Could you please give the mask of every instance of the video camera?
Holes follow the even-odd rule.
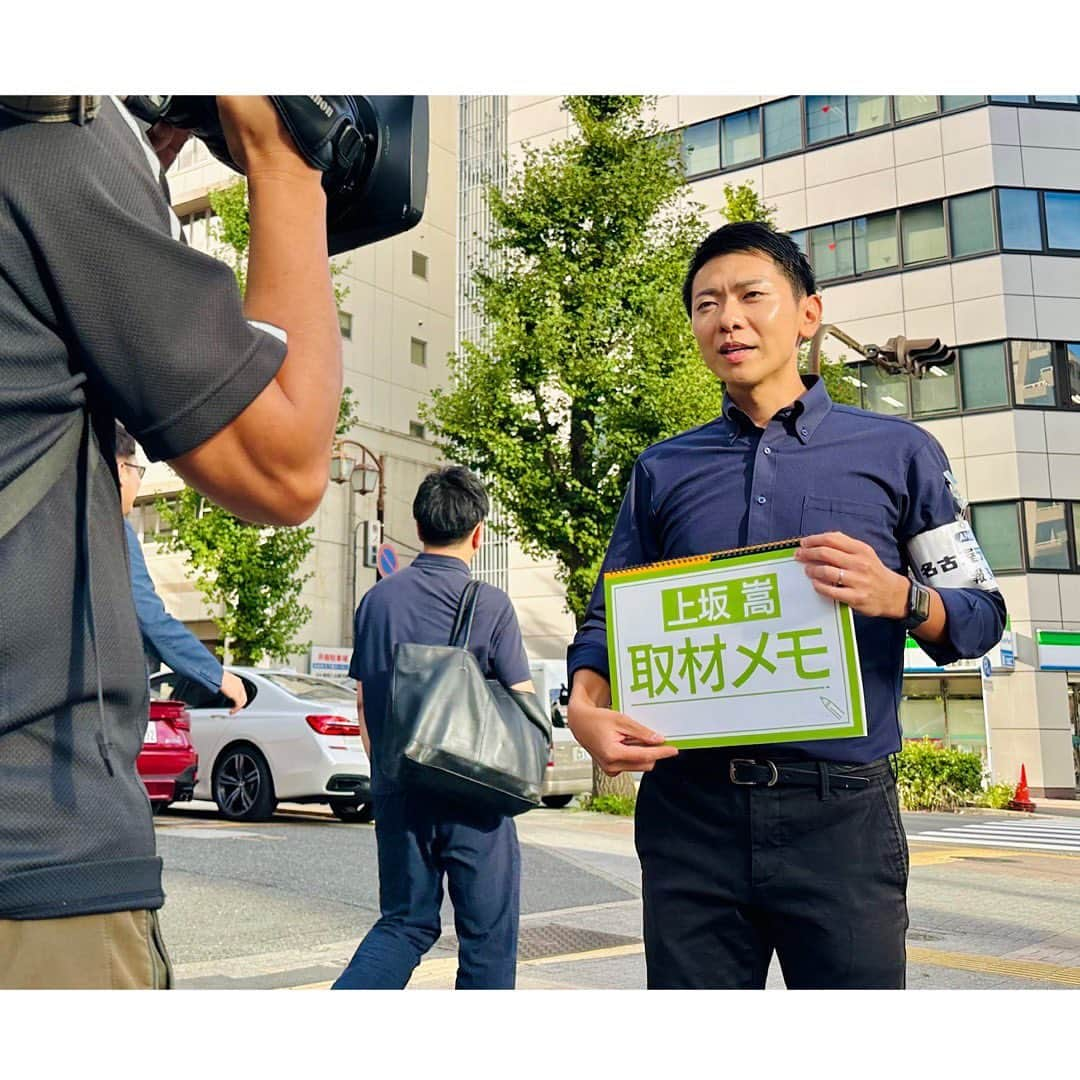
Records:
[[[327,226],[329,255],[338,254],[404,232],[420,222],[426,198],[429,136],[428,102],[425,96],[269,96],[305,161],[323,173],[323,187],[327,197]],[[132,114],[152,125],[159,120],[192,131],[220,161],[237,172],[243,171],[229,153],[214,96],[132,95],[122,99]]]

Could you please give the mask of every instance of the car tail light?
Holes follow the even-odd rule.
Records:
[[[191,726],[189,717],[185,715],[184,716],[180,716],[171,721],[173,727],[177,730],[187,732],[191,731]]]
[[[337,715],[328,715],[316,714],[306,716],[306,722],[318,734],[330,736],[358,736],[360,732],[360,725],[358,720]]]

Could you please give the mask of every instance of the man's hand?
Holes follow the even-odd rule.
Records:
[[[866,616],[902,619],[906,616],[909,587],[908,578],[887,568],[870,545],[839,532],[829,532],[803,538],[794,558],[803,563],[816,591],[822,596],[845,603],[854,610]]]
[[[164,121],[158,121],[147,131],[147,137],[164,170],[168,170],[190,135],[188,130],[176,127]]]
[[[250,179],[260,173],[290,174],[310,180],[321,190],[321,174],[304,160],[269,98],[265,96],[218,96],[217,101],[218,111],[229,152],[233,159]]]
[[[603,772],[611,777],[627,771],[651,771],[657,760],[677,755],[679,749],[664,744],[664,737],[625,715],[615,712],[598,703],[610,701],[610,685],[600,674],[587,669],[576,672],[568,710],[568,724],[577,741],[586,749]]]
[[[234,707],[229,710],[230,714],[234,714],[241,710],[247,703],[247,694],[243,681],[233,673],[226,671],[222,675],[221,694],[234,703]]]

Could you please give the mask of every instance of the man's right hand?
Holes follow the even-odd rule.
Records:
[[[599,702],[610,701],[610,685],[600,674],[586,669],[576,673],[568,710],[568,724],[577,741],[586,749],[604,773],[611,776],[630,771],[652,771],[656,761],[677,755],[678,748],[664,744],[664,737],[625,715],[611,710]]]
[[[268,170],[277,173],[293,173],[297,176],[314,180],[321,186],[321,174],[304,160],[269,98],[265,96],[218,96],[217,101],[218,111],[229,152],[248,177]]]
[[[247,704],[247,694],[243,681],[233,673],[226,671],[222,675],[221,690],[222,695],[233,702],[234,707],[229,710],[230,714],[235,714]]]

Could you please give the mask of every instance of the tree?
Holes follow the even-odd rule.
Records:
[[[175,500],[159,500],[157,509],[172,532],[164,541],[167,550],[184,554],[195,575],[195,583],[210,606],[222,612],[213,617],[224,644],[220,651],[226,662],[256,663],[265,656],[280,658],[307,649],[309,642],[294,640],[310,618],[312,610],[299,602],[303,584],[314,575],[300,572],[313,546],[313,527],[267,527],[246,523],[186,486]],[[245,287],[250,228],[246,182],[242,179],[225,188],[210,193],[210,203],[215,215],[211,235],[218,245],[215,253],[232,267],[242,292]],[[345,390],[339,408],[338,436],[344,434],[356,419],[350,390]],[[335,294],[339,307],[349,291],[335,281]],[[344,267],[337,264],[330,272],[338,275]]]

